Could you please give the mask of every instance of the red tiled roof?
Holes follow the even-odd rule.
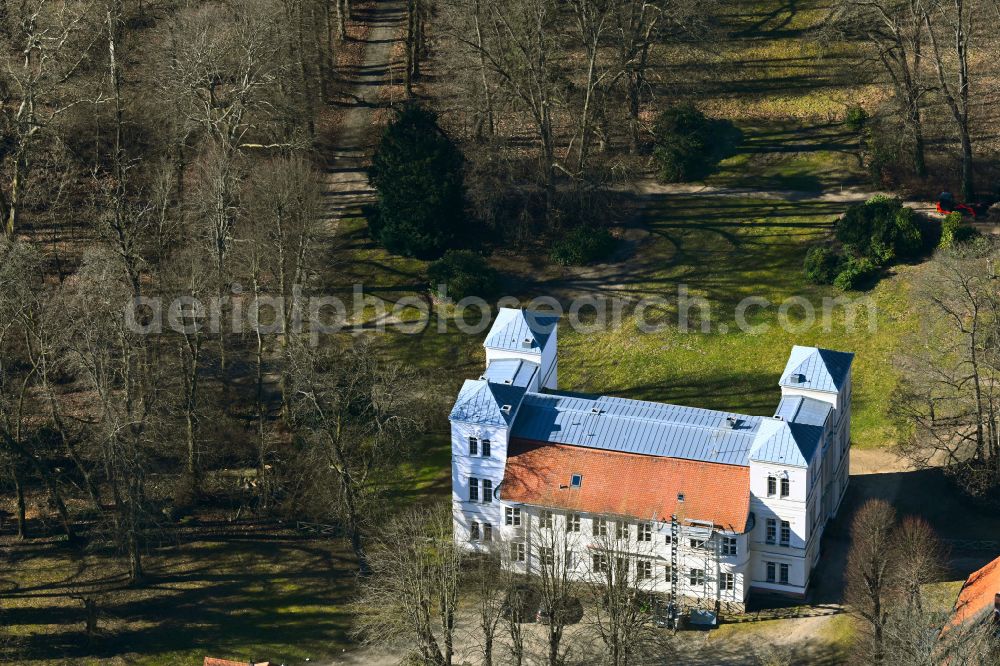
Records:
[[[943,631],[963,624],[978,617],[987,610],[993,608],[1000,593],[1000,557],[994,560],[968,577],[960,592],[951,616]]]
[[[748,467],[593,449],[562,444],[540,443],[514,439],[510,444],[504,480],[500,490],[501,499],[534,505],[599,514],[623,515],[642,519],[669,520],[673,512],[681,519],[712,521],[719,527],[742,532],[747,525],[750,495]],[[580,488],[569,488],[572,474],[582,474],[583,480]],[[681,492],[685,501],[677,499]]]

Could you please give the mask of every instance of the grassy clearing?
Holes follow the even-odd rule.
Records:
[[[352,558],[339,544],[306,540],[296,534],[267,532],[210,536],[183,545],[155,550],[146,561],[151,581],[143,588],[98,594],[100,608],[99,635],[90,642],[85,635],[83,603],[71,598],[101,585],[120,583],[124,576],[118,561],[95,553],[76,558],[50,544],[9,544],[1,597],[6,633],[15,639],[0,645],[0,662],[34,664],[132,664],[153,666],[198,663],[207,655],[246,660],[252,657],[301,664],[308,657],[330,656],[347,643],[351,620],[343,605],[353,596]]]
[[[832,307],[829,322],[824,322],[822,301],[840,296],[835,290],[807,284],[800,266],[808,246],[825,235],[840,205],[811,202],[793,203],[750,199],[672,196],[650,211],[648,225],[653,237],[629,266],[641,266],[623,288],[632,296],[663,295],[671,304],[662,311],[664,328],[654,333],[640,334],[636,320],[627,318],[619,329],[575,334],[567,326],[561,330],[561,382],[566,388],[760,414],[771,414],[779,396],[777,381],[792,344],[808,344],[856,352],[853,432],[856,446],[884,446],[894,436],[885,419],[889,398],[897,377],[889,362],[894,348],[915,323],[906,306],[906,280],[898,278],[885,280],[866,298],[853,327],[848,325],[846,308]],[[688,333],[678,325],[678,288],[683,284],[691,298],[703,298],[710,311],[709,331],[703,332],[702,308],[691,306]],[[786,313],[790,327],[783,328],[779,304],[792,297],[802,297],[816,308],[815,321],[808,322],[801,307],[792,308]],[[771,305],[747,310],[746,321],[758,331],[738,330],[736,305],[746,297],[766,298]],[[869,316],[868,303],[874,308],[874,317]],[[902,273],[916,269],[903,266]]]
[[[771,414],[778,398],[777,380],[792,344],[809,344],[855,352],[854,443],[862,447],[886,446],[895,436],[886,416],[897,375],[890,361],[900,339],[916,328],[907,304],[907,277],[921,266],[902,266],[867,295],[851,295],[863,299],[850,326],[848,308],[829,306],[830,318],[824,319],[823,302],[841,296],[835,289],[808,284],[801,273],[802,260],[809,245],[827,236],[844,204],[806,199],[795,201],[674,194],[651,200],[644,220],[648,235],[622,264],[613,266],[597,278],[571,275],[549,276],[518,294],[525,299],[557,289],[563,294],[619,296],[633,301],[647,297],[664,297],[668,304],[647,321],[665,324],[658,332],[641,334],[633,317],[600,331],[575,331],[564,325],[560,335],[560,383],[567,389],[724,409],[753,414]],[[418,334],[389,333],[384,339],[388,353],[394,358],[429,372],[429,394],[439,393],[441,415],[463,379],[477,375],[483,365],[482,336],[462,334],[452,323],[440,328],[437,307],[430,326]],[[354,283],[364,283],[366,292],[391,301],[423,294],[425,263],[390,256],[364,238],[362,223],[356,221],[348,233],[347,251],[360,254],[370,280],[360,273],[338,272],[334,293],[348,293]],[[432,469],[440,461],[440,475],[448,474],[443,423],[439,445],[430,436],[424,444],[428,455],[410,466],[419,483],[429,488],[441,486]],[[688,333],[678,327],[678,289],[683,286],[691,299],[703,298],[710,309],[710,330],[702,333],[703,308],[691,306]],[[816,310],[811,325],[799,306],[786,311],[790,327],[783,328],[779,305],[791,297],[804,297]],[[765,298],[771,306],[749,308],[744,314],[753,331],[741,331],[737,321],[737,304],[747,297]],[[492,261],[501,271],[510,267],[501,256]],[[529,275],[517,274],[513,280],[529,284]]]

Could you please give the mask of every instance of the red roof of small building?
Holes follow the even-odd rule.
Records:
[[[505,475],[500,491],[501,499],[546,507],[596,514],[620,515],[666,522],[675,512],[679,519],[711,521],[721,528],[743,533],[749,520],[749,467],[594,449],[576,446],[514,439],[510,443]],[[570,488],[571,478],[573,474],[583,475],[580,488]]]
[[[978,618],[990,609],[994,609],[1000,594],[1000,556],[987,565],[971,574],[967,579],[960,592],[950,618],[943,631],[956,627]]]

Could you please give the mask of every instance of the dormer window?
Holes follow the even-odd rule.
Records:
[[[533,346],[533,342],[531,338],[524,338],[522,342],[522,347],[526,349],[531,349]]]
[[[505,414],[509,414],[511,411],[512,407],[510,404],[506,404],[501,407],[501,412]]]
[[[684,493],[679,493],[678,492],[677,497],[678,502],[684,502],[685,500],[685,498]]]
[[[582,474],[574,474],[571,476],[570,487],[573,488],[580,488],[582,485]]]

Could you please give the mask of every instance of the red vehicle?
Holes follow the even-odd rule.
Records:
[[[953,212],[959,212],[964,216],[975,218],[985,215],[989,208],[990,204],[986,203],[970,204],[960,203],[956,201],[952,193],[945,191],[940,194],[937,201],[936,209],[939,214],[947,214]]]

